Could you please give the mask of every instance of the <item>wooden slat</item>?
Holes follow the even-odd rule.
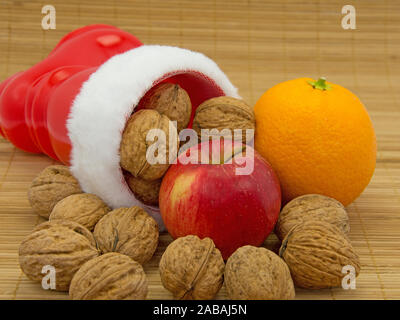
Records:
[[[145,43],[175,45],[203,52],[216,61],[240,90],[240,94],[251,104],[268,88],[281,81],[303,76],[316,77],[323,75],[355,92],[365,104],[374,123],[378,142],[378,156],[376,172],[369,186],[359,198],[348,207],[351,223],[351,239],[361,258],[362,271],[357,281],[357,289],[347,291],[340,288],[314,291],[297,289],[297,299],[400,299],[400,256],[398,246],[400,239],[400,45],[400,2],[395,0],[377,1],[360,0],[354,3],[357,11],[357,30],[345,30],[341,28],[341,7],[348,3],[342,0],[322,1],[287,0],[277,1],[254,0],[250,1],[194,1],[184,0],[166,1],[160,0],[144,1],[52,1],[57,11],[57,29],[48,31],[41,30],[41,13],[42,1],[16,1],[6,0],[0,2],[0,80],[29,67],[44,58],[64,34],[83,25],[94,23],[109,23],[133,33]],[[67,294],[45,291],[22,274],[18,262],[18,247],[21,240],[41,220],[32,211],[25,195],[30,182],[39,171],[54,162],[45,156],[28,154],[16,149],[4,139],[0,139],[0,299],[67,299]],[[163,234],[155,257],[144,267],[150,282],[149,299],[171,298],[170,294],[162,287],[158,272],[158,262],[163,251],[171,240],[168,234]],[[273,234],[264,244],[268,247],[276,247],[276,238]],[[224,299],[226,295],[223,287],[217,298]]]

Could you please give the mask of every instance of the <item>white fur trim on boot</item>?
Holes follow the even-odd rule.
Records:
[[[212,81],[228,96],[239,97],[236,89],[214,61],[202,54],[175,47],[151,45],[144,45],[113,57],[107,61],[82,85],[81,90],[74,100],[67,123],[69,137],[72,143],[71,158],[71,171],[78,179],[84,192],[98,194],[111,208],[138,206],[142,207],[154,217],[160,226],[160,230],[165,230],[157,207],[146,206],[136,199],[125,181],[120,165],[120,156],[119,152],[122,133],[126,122],[144,94],[157,82],[171,76],[186,73],[200,73]]]

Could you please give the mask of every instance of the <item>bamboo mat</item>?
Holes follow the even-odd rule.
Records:
[[[332,289],[315,291],[296,290],[297,299],[400,299],[400,39],[400,1],[353,1],[357,14],[357,30],[344,30],[341,26],[341,9],[348,1],[308,1],[304,0],[272,1],[209,1],[167,1],[163,0],[135,1],[51,1],[57,11],[57,30],[41,30],[41,9],[48,1],[1,1],[0,3],[0,80],[20,70],[26,69],[45,57],[64,34],[83,25],[98,23],[112,24],[134,34],[144,43],[174,45],[202,52],[216,61],[239,89],[243,98],[253,105],[264,91],[275,84],[293,78],[307,76],[315,78],[321,75],[350,89],[358,95],[368,108],[376,130],[378,142],[378,159],[374,177],[366,190],[348,209],[351,222],[351,239],[361,258],[362,271],[357,280],[357,290]],[[28,280],[19,268],[17,251],[20,241],[41,220],[32,212],[26,197],[27,188],[36,173],[54,162],[45,156],[23,153],[4,140],[0,138],[0,299],[67,299],[67,294],[41,290],[39,285]],[[149,299],[171,298],[170,294],[162,287],[158,273],[158,261],[170,238],[167,234],[162,235],[156,256],[144,267],[149,279]],[[276,237],[270,236],[265,245],[276,246]],[[224,287],[217,298],[226,298]]]

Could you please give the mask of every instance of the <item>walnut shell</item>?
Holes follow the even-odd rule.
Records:
[[[145,204],[154,206],[158,206],[159,200],[159,193],[162,180],[161,179],[155,180],[150,181],[135,177],[130,174],[126,174],[126,179],[127,183],[131,190],[134,194],[136,198]]]
[[[299,224],[292,228],[283,241],[279,254],[285,261],[288,265],[295,285],[303,288],[314,289],[318,289],[341,286],[342,279],[346,274],[342,273],[343,266],[353,266],[356,277],[360,271],[360,261],[354,249],[346,235],[339,228],[328,222],[312,220]]]
[[[54,266],[56,273],[56,291],[68,291],[69,285],[72,278],[76,271],[87,261],[99,255],[93,235],[84,227],[72,221],[55,220],[43,223],[39,225],[27,236],[23,240],[19,248],[19,261],[22,271],[32,280],[37,281],[41,281],[44,276],[42,273],[42,268],[47,265]]]
[[[73,177],[68,168],[68,167],[60,165],[53,165],[48,167],[39,173],[39,174],[32,182],[28,192],[28,199],[33,209],[41,216],[45,218],[48,218],[56,203],[68,196],[73,194],[82,193],[82,191],[77,180]]]
[[[189,123],[192,111],[192,105],[188,93],[177,84],[167,83],[162,83],[152,89],[146,94],[141,103],[144,109],[152,109],[157,111],[161,114],[167,116],[172,121],[177,121],[177,126],[178,132],[187,127]]]
[[[141,265],[127,256],[117,253],[108,253],[91,260],[85,263],[75,274],[71,282],[69,293],[70,298],[74,300],[132,300],[145,299],[148,291],[148,285],[145,273]]]
[[[328,222],[333,224],[340,228],[344,233],[348,234],[350,230],[350,227],[348,215],[343,205],[338,201],[329,197],[317,194],[307,194],[294,199],[285,205],[280,214],[275,228],[275,232],[281,241],[285,237],[292,227],[300,223],[310,220],[315,220]]]
[[[164,115],[160,115],[156,110],[146,110],[142,109],[133,114],[128,120],[124,131],[122,135],[122,139],[120,147],[120,159],[121,167],[132,174],[133,176],[147,180],[153,180],[160,179],[168,169],[170,164],[169,158],[170,148],[176,155],[178,148],[178,138],[175,126],[170,122],[168,117]],[[146,141],[147,135],[151,129],[159,129],[164,131],[166,139],[165,143],[161,142],[157,143],[157,138],[153,141]],[[148,160],[147,155],[147,151],[150,146],[149,156],[155,156],[164,155],[165,163],[159,163],[151,164]],[[174,146],[170,146],[170,129],[176,137]],[[155,161],[156,159],[149,159]]]
[[[196,236],[191,235],[174,240],[168,247],[161,258],[159,267],[160,269],[160,274],[163,286],[173,294],[176,299],[193,299],[197,300],[206,299],[211,299],[217,294],[221,287],[223,282],[224,262],[221,254],[210,238],[205,238],[201,240]]]
[[[73,221],[78,223],[90,230],[93,230],[98,221],[106,214],[111,210],[98,196],[91,194],[82,193],[68,196],[57,203],[53,209],[50,215],[49,220],[53,220],[60,219]]]
[[[127,255],[136,261],[142,264],[151,259],[157,247],[159,234],[158,226],[155,220],[140,207],[135,206],[130,208],[121,208],[113,210],[103,217],[97,224],[94,230],[94,236],[97,242],[99,248],[103,253],[112,252],[116,252]]]
[[[228,297],[235,300],[286,300],[295,298],[295,292],[293,283],[288,266],[279,256],[263,247],[258,248],[253,246],[246,245],[236,250],[228,259],[225,270],[225,285]]]
[[[228,129],[227,134],[221,132],[220,135],[225,136],[231,135],[234,140],[242,140],[243,143],[246,143],[246,129],[255,129],[255,117],[253,109],[242,100],[240,100],[232,97],[222,96],[207,100],[200,105],[196,110],[193,122],[193,129],[196,131],[199,138],[201,137],[201,129],[217,129],[219,130]],[[234,136],[234,129],[241,129],[243,134],[238,137],[240,138]]]

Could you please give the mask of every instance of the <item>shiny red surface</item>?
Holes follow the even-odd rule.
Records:
[[[15,74],[6,79],[0,83],[0,95],[6,87],[14,78],[18,76],[21,72],[19,72]],[[6,138],[6,136],[4,132],[3,131],[1,123],[1,117],[0,120],[0,134],[4,137]],[[1,103],[0,105],[1,107]]]
[[[50,133],[48,130],[48,110],[51,106],[49,104],[49,100],[52,96],[57,88],[67,79],[73,75],[88,68],[84,66],[68,66],[66,67],[61,67],[56,69],[52,72],[47,73],[38,84],[36,87],[36,95],[30,106],[32,118],[32,131],[41,151],[56,160],[61,160],[57,155],[52,145],[51,140]],[[68,100],[67,97],[63,100],[69,104],[73,100]]]
[[[51,147],[59,160],[68,166],[69,163],[71,147],[71,143],[69,138],[66,124],[69,115],[72,102],[78,93],[82,85],[97,68],[80,69],[76,66],[74,70],[70,69],[71,74],[58,85],[53,91],[47,105],[47,121],[46,125],[48,132],[48,136],[50,140]]]
[[[45,122],[47,96],[49,89],[44,79],[38,80],[43,75],[60,67],[79,65],[88,68],[98,66],[114,55],[142,45],[138,39],[130,34],[111,26],[103,25],[94,25],[81,28],[72,32],[64,37],[46,59],[27,70],[5,80],[0,86],[0,122],[3,135],[18,148],[30,152],[43,152],[55,158],[55,154],[51,149],[48,138],[44,131],[46,127]]]
[[[35,134],[33,126],[34,126],[33,119],[32,110],[33,102],[36,96],[37,90],[37,86],[39,86],[41,82],[48,74],[49,73],[46,73],[41,76],[37,78],[33,84],[31,85],[27,91],[25,101],[25,123],[28,129],[30,136],[31,139],[39,151],[40,150],[41,150],[39,142]]]

